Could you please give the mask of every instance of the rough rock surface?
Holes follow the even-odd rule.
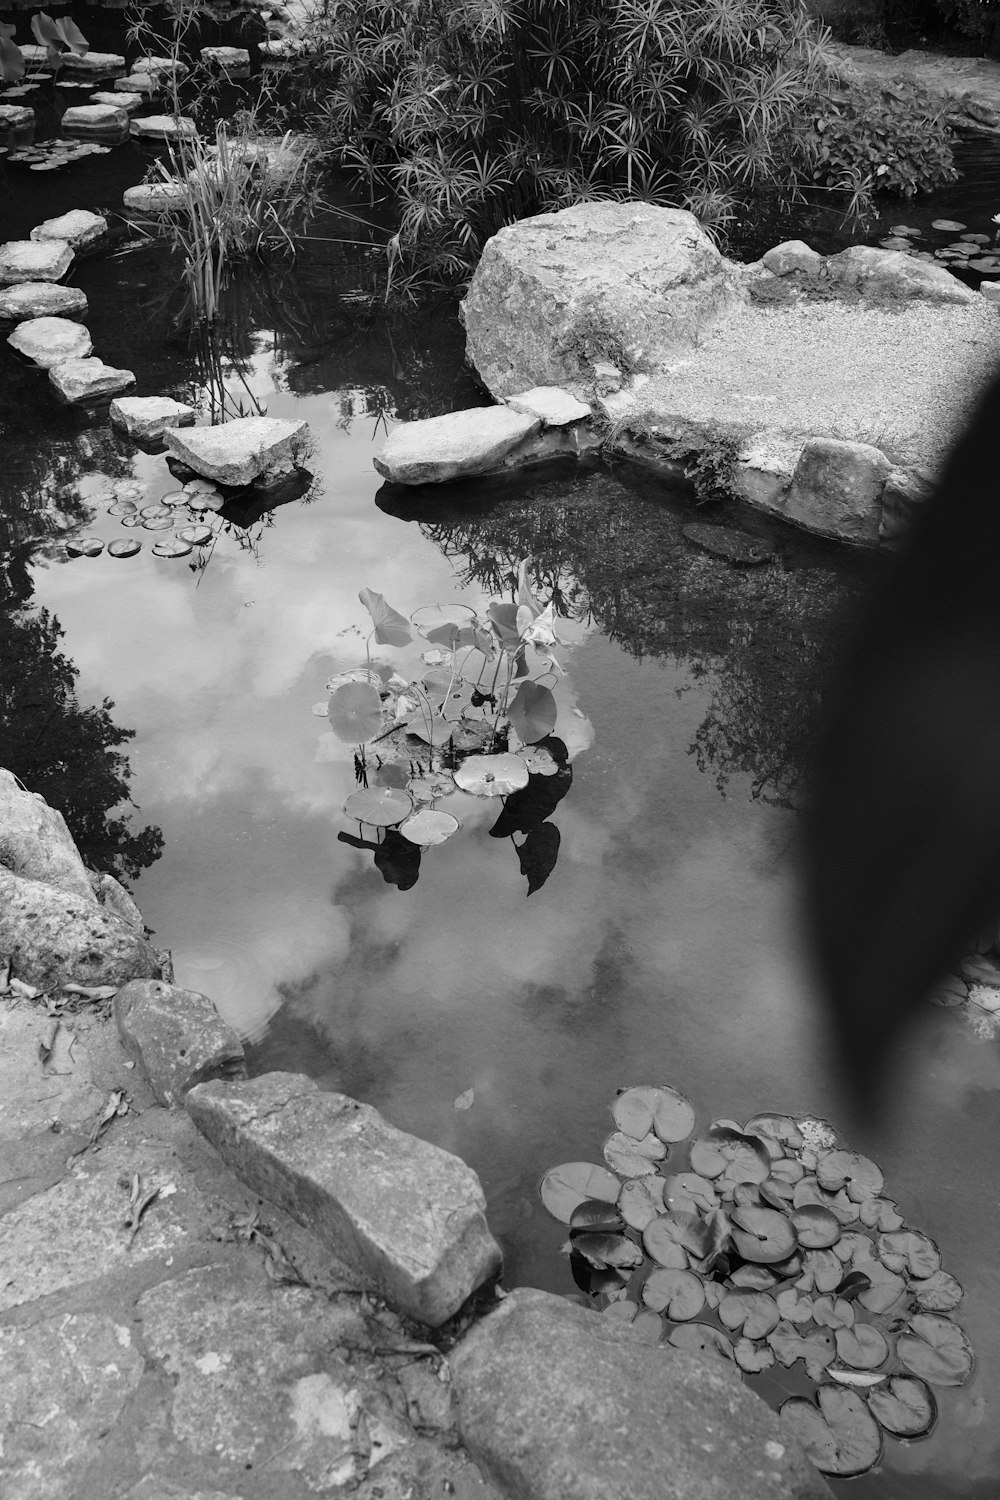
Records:
[[[56,316],[64,318],[83,319],[87,316],[88,306],[86,294],[80,288],[48,282],[23,282],[0,291],[0,321],[14,322],[46,316]]]
[[[250,55],[248,49],[229,46],[203,47],[200,52],[201,61],[208,66],[227,73],[248,69],[250,65]]]
[[[185,187],[179,182],[164,181],[139,184],[126,189],[123,194],[123,204],[125,208],[134,212],[160,214],[178,210],[183,205],[186,196]]]
[[[100,402],[126,391],[135,384],[134,372],[109,366],[98,357],[87,357],[70,359],[50,369],[49,378],[59,396],[68,403],[85,405],[92,402]]]
[[[0,1116],[0,1157],[3,1167],[14,1166],[15,1149],[11,1142],[30,1132],[29,1161],[22,1163],[22,1171],[0,1171],[0,1214],[6,1212],[20,1199],[20,1181],[46,1169],[44,1135],[48,1135],[58,1149],[57,1135],[73,1131],[92,1119],[103,1103],[103,1095],[92,1083],[87,1048],[62,1024],[53,1037],[47,1063],[41,1062],[40,1044],[49,1042],[51,1019],[44,1010],[21,1004],[15,1008],[0,1005],[0,1097],[4,1103]],[[60,1170],[64,1167],[68,1151],[64,1144],[58,1154]]]
[[[121,988],[114,998],[113,1009],[119,1033],[126,1048],[142,1065],[157,1101],[170,1107],[179,1104],[193,1085],[215,1078],[228,1079],[246,1078],[246,1067],[243,1047],[235,1031],[221,1019],[212,1001],[203,994],[175,986],[157,979],[134,980]]]
[[[130,73],[124,77],[116,79],[113,86],[113,92],[118,93],[138,94],[141,98],[145,99],[159,92],[163,86],[159,78],[155,78],[148,73],[136,71]]]
[[[809,275],[818,275],[824,264],[824,258],[801,240],[785,241],[769,250],[761,257],[764,267],[775,276],[784,276],[796,271]]]
[[[128,128],[128,113],[119,107],[103,104],[89,104],[69,107],[63,114],[60,128],[67,133],[87,136],[116,138],[124,137]]]
[[[826,258],[824,271],[832,282],[855,288],[863,294],[891,298],[915,298],[931,303],[960,304],[974,302],[978,294],[941,266],[918,260],[902,252],[867,246],[851,246],[838,254]]]
[[[882,490],[892,466],[882,451],[870,445],[815,437],[805,443],[788,487],[780,503],[780,512],[788,519],[813,531],[849,542],[871,544],[877,543],[882,510]]]
[[[69,982],[87,986],[120,985],[134,978],[152,977],[159,967],[152,949],[142,936],[113,914],[100,906],[91,894],[89,899],[19,875],[0,865],[0,953],[11,960],[13,972],[24,981],[44,989]]]
[[[106,872],[89,872],[91,886],[98,903],[138,932],[144,932],[144,922],[139,908],[129,893],[116,879]]]
[[[290,469],[306,457],[311,439],[307,422],[264,417],[237,418],[215,427],[197,427],[183,433],[171,430],[165,432],[164,437],[168,450],[201,476],[231,486],[237,486]]]
[[[144,103],[143,95],[138,92],[131,92],[117,88],[107,91],[97,91],[89,96],[92,103],[101,104],[124,110],[130,114]]]
[[[544,427],[561,427],[585,420],[592,415],[590,404],[580,401],[570,393],[558,387],[538,387],[507,397],[505,403],[511,410],[538,417]]]
[[[193,425],[196,411],[191,406],[166,397],[122,397],[111,402],[109,414],[112,425],[123,428],[130,437],[145,441],[161,437],[168,428]]]
[[[907,531],[917,511],[930,500],[935,482],[930,472],[916,467],[892,468],[887,478],[881,496],[881,519],[879,533],[881,541],[894,542]]]
[[[461,310],[470,361],[497,400],[536,386],[557,385],[586,400],[594,393],[594,364],[607,361],[628,375],[659,370],[691,351],[742,297],[737,272],[712,244],[691,213],[639,203],[591,203],[518,221],[488,239]]]
[[[82,323],[56,316],[43,316],[20,322],[14,332],[8,336],[7,344],[40,368],[47,370],[68,360],[87,357],[93,348],[89,332]]]
[[[295,1074],[271,1073],[244,1083],[199,1085],[187,1095],[186,1105],[196,1124],[245,1183],[307,1225],[335,1253],[352,1264],[387,1301],[417,1320],[436,1327],[457,1311],[475,1289],[500,1267],[500,1251],[486,1224],[484,1196],[476,1174],[457,1157],[388,1124],[375,1109],[338,1094],[320,1092],[313,1080]]]
[[[403,485],[443,482],[462,475],[478,475],[497,467],[522,443],[540,430],[541,417],[503,405],[492,407],[471,408],[440,416],[401,424],[392,431],[374,461],[375,468],[389,480]]]
[[[736,1500],[830,1500],[831,1491],[797,1445],[793,1445],[766,1403],[743,1386],[732,1364],[640,1342],[628,1327],[542,1291],[520,1287],[469,1332],[449,1357],[464,1445],[510,1497],[529,1500]]]
[[[22,132],[34,128],[35,120],[34,110],[29,106],[22,106],[10,104],[0,104],[0,133],[15,132]]]
[[[81,78],[94,78],[124,71],[126,65],[124,55],[88,51],[79,55],[71,52],[64,54],[61,60],[61,65],[69,75]]]
[[[80,209],[75,209],[41,223],[30,231],[30,239],[41,242],[58,241],[67,242],[77,254],[99,243],[108,235],[108,221],[101,215]]]
[[[0,245],[0,286],[8,286],[23,282],[57,282],[66,274],[74,258],[72,249],[63,242],[45,244],[30,240],[24,241],[10,241]]]
[[[195,138],[198,133],[196,124],[193,120],[183,117],[178,118],[172,115],[135,116],[131,121],[129,127],[130,134],[135,137],[157,139]]]
[[[87,902],[96,903],[91,881],[61,812],[50,807],[42,797],[25,789],[12,772],[0,767],[0,864],[17,875],[46,883]]]

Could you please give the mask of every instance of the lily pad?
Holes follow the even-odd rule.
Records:
[[[180,538],[194,546],[199,546],[207,544],[215,534],[209,526],[202,524],[193,524],[182,528],[177,532]]]
[[[671,1144],[685,1140],[693,1130],[695,1118],[693,1106],[682,1094],[667,1086],[637,1087],[626,1089],[616,1098],[612,1111],[618,1129],[638,1138],[652,1129],[664,1143]]]
[[[350,744],[362,744],[375,736],[382,727],[382,708],[380,694],[373,686],[363,683],[348,683],[338,687],[332,692],[329,702],[329,727],[339,739]],[[407,797],[408,812],[413,805]]]
[[[113,515],[118,517],[135,513],[137,509],[136,503],[130,501],[116,501],[108,507],[108,514]]]
[[[705,1300],[702,1282],[691,1272],[660,1267],[653,1271],[643,1284],[641,1293],[643,1302],[654,1311],[665,1313],[672,1321],[683,1322],[695,1317],[704,1307]]]
[[[917,1313],[910,1319],[910,1331],[899,1335],[896,1348],[901,1363],[913,1374],[935,1384],[954,1386],[962,1385],[971,1377],[974,1366],[973,1352],[964,1331],[955,1323],[939,1314]]]
[[[874,1370],[884,1364],[889,1354],[889,1346],[881,1331],[869,1324],[858,1324],[853,1327],[842,1327],[835,1330],[835,1338],[838,1357],[845,1364],[859,1370]]]
[[[796,1284],[801,1290],[817,1292],[821,1294],[834,1292],[843,1277],[843,1266],[832,1249],[807,1250],[803,1256],[802,1272]]]
[[[104,550],[104,542],[97,537],[85,537],[66,541],[66,551],[69,556],[77,556],[96,557]]]
[[[122,539],[110,543],[107,548],[108,555],[118,558],[133,556],[141,550],[142,543],[136,539]]]
[[[627,1298],[619,1298],[610,1302],[602,1311],[602,1315],[631,1324],[639,1311],[638,1305]]]
[[[821,1155],[817,1164],[816,1173],[820,1186],[827,1191],[836,1191],[844,1187],[854,1203],[880,1196],[884,1185],[884,1177],[878,1165],[865,1156],[843,1150],[834,1149]]]
[[[656,1169],[656,1162],[664,1157],[666,1149],[656,1136],[651,1133],[638,1142],[621,1132],[615,1132],[608,1139],[603,1148],[603,1155],[608,1165],[622,1177],[632,1178],[654,1173]]]
[[[718,1310],[722,1323],[731,1330],[741,1329],[747,1339],[763,1338],[778,1326],[780,1315],[775,1299],[765,1292],[748,1292],[730,1291],[723,1297]]]
[[[508,717],[521,740],[527,744],[533,744],[549,735],[555,726],[557,715],[557,704],[551,689],[530,680],[525,680],[520,685],[507,710]]]
[[[569,1162],[551,1169],[542,1179],[540,1193],[544,1206],[557,1220],[568,1224],[575,1209],[587,1199],[600,1199],[612,1204],[617,1201],[621,1187],[620,1180],[604,1167],[588,1162]]]
[[[168,512],[166,516],[156,516],[144,518],[142,521],[143,528],[152,531],[164,531],[172,529],[174,522],[172,515]]]
[[[696,1214],[679,1211],[669,1211],[650,1223],[643,1232],[643,1243],[648,1254],[664,1266],[675,1266],[678,1260],[670,1247],[677,1246],[699,1258],[705,1254],[710,1236],[709,1226]]]
[[[120,516],[121,525],[128,528],[141,527],[143,524],[142,518],[138,511]]]
[[[813,1318],[817,1325],[834,1329],[853,1328],[855,1321],[855,1310],[848,1300],[835,1297],[831,1294],[823,1294],[813,1300]]]
[[[419,806],[432,803],[440,798],[450,795],[455,791],[454,779],[450,771],[440,770],[411,778],[406,784],[414,803]]]
[[[779,1362],[788,1369],[800,1358],[804,1360],[810,1378],[818,1382],[823,1379],[823,1373],[837,1355],[833,1334],[827,1330],[815,1330],[802,1334],[787,1320],[783,1319],[774,1330],[767,1335],[767,1340],[773,1349]]]
[[[410,815],[400,827],[400,832],[413,843],[423,847],[432,847],[442,844],[460,828],[459,820],[449,813],[429,808],[421,808]]]
[[[795,1232],[785,1215],[773,1209],[752,1207],[736,1207],[732,1214],[732,1237],[737,1250],[743,1259],[766,1264],[783,1260],[793,1252],[796,1243]]]
[[[767,1291],[780,1284],[778,1277],[769,1266],[750,1263],[746,1263],[733,1272],[729,1279],[732,1286],[741,1290],[760,1291]]]
[[[629,1179],[622,1186],[618,1201],[618,1207],[626,1224],[641,1233],[654,1219],[663,1213],[665,1180],[658,1175],[647,1175]]]
[[[957,1307],[963,1296],[963,1289],[956,1279],[941,1269],[925,1279],[914,1280],[909,1283],[907,1289],[915,1298],[922,1311],[947,1312]]]
[[[772,1367],[775,1362],[775,1354],[767,1343],[754,1342],[751,1338],[744,1336],[738,1340],[733,1349],[733,1355],[738,1366],[746,1373],[759,1373]]]
[[[898,1231],[881,1234],[878,1240],[878,1250],[881,1261],[891,1270],[902,1273],[908,1272],[910,1276],[917,1278],[928,1278],[941,1268],[941,1259],[938,1247],[929,1237],[915,1230],[905,1229]]]
[[[775,1300],[781,1318],[795,1324],[803,1324],[812,1320],[813,1297],[791,1286],[776,1293]]]
[[[524,761],[531,775],[549,777],[557,774],[562,768],[559,762],[548,748],[544,741],[537,744],[527,744],[522,748],[514,752],[518,758]]]
[[[348,817],[376,827],[394,827],[403,822],[412,811],[412,801],[406,792],[391,788],[363,788],[351,794],[344,803],[344,810]]]
[[[327,681],[325,685],[326,690],[331,694],[344,685],[359,683],[365,684],[378,690],[382,685],[382,679],[376,668],[364,666],[346,670],[333,675]]]
[[[644,1263],[643,1250],[633,1241],[623,1235],[603,1232],[582,1232],[572,1236],[572,1248],[597,1269],[633,1270]]]
[[[719,1203],[718,1194],[710,1181],[696,1173],[683,1172],[667,1175],[664,1198],[667,1208],[692,1212],[698,1209],[708,1210],[717,1207]]]
[[[871,1392],[868,1397],[869,1408],[885,1430],[900,1438],[909,1438],[921,1436],[930,1431],[937,1420],[937,1405],[934,1395],[923,1381],[906,1375],[894,1375],[889,1378],[884,1388]]]
[[[862,1223],[869,1227],[885,1232],[896,1230],[903,1226],[902,1216],[898,1212],[895,1203],[883,1197],[875,1197],[863,1201],[859,1206],[859,1217]]]
[[[177,558],[190,554],[192,549],[190,544],[176,537],[167,537],[154,543],[152,550],[153,555],[160,557]]]
[[[430,605],[418,609],[410,617],[410,622],[417,633],[426,639],[430,639],[428,632],[451,626],[460,630],[472,626],[476,618],[475,610],[468,606],[459,603]]]
[[[146,506],[141,509],[140,513],[145,520],[168,520],[173,525],[173,518],[170,506],[162,503],[155,503]]]
[[[167,507],[171,509],[177,509],[187,507],[191,496],[183,489],[178,489],[169,492],[160,497],[159,507]]]
[[[851,1369],[844,1366],[831,1365],[824,1371],[827,1378],[841,1384],[847,1385],[857,1389],[870,1389],[883,1383],[887,1380],[887,1373],[883,1371],[863,1371]]]
[[[743,1128],[745,1134],[758,1137],[764,1141],[773,1156],[779,1156],[785,1148],[798,1149],[803,1145],[804,1139],[796,1121],[789,1116],[770,1114],[760,1114],[747,1120]],[[778,1151],[771,1150],[772,1143],[783,1149]]]
[[[795,1229],[799,1244],[806,1249],[826,1248],[832,1246],[841,1235],[841,1225],[839,1219],[830,1209],[814,1204],[806,1204],[793,1210],[790,1215],[791,1223]]]
[[[873,1313],[886,1313],[895,1306],[905,1294],[906,1284],[902,1277],[883,1265],[878,1261],[857,1261],[855,1268],[869,1277],[872,1285],[859,1293],[856,1299],[859,1305]]]
[[[474,795],[484,797],[505,796],[528,785],[529,773],[524,761],[512,754],[469,755],[454,772],[455,781],[459,788]]]
[[[842,1478],[864,1474],[876,1464],[882,1452],[882,1431],[863,1398],[855,1391],[835,1385],[822,1385],[817,1392],[818,1406],[803,1398],[793,1397],[782,1404],[778,1412],[782,1424],[802,1445],[813,1464],[823,1473]]]
[[[692,1144],[689,1155],[692,1170],[712,1180],[723,1177],[731,1187],[743,1181],[762,1182],[770,1175],[770,1154],[759,1139],[722,1126],[715,1126],[703,1137]]]
[[[712,1354],[731,1362],[734,1353],[732,1344],[720,1330],[711,1325],[698,1322],[689,1322],[672,1329],[665,1340],[674,1347],[699,1355]]]

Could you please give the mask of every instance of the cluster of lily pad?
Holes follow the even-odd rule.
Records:
[[[893,1201],[884,1196],[884,1176],[874,1161],[838,1146],[832,1129],[818,1120],[763,1113],[743,1123],[719,1119],[693,1141],[696,1113],[688,1100],[668,1086],[626,1088],[611,1109],[617,1129],[604,1144],[604,1163],[570,1162],[554,1168],[541,1180],[541,1199],[553,1217],[570,1226],[566,1250],[576,1284],[610,1316],[628,1323],[637,1337],[731,1360],[749,1376],[778,1367],[803,1371],[816,1387],[813,1400],[796,1394],[782,1402],[779,1415],[819,1469],[838,1478],[863,1474],[880,1459],[884,1433],[906,1440],[929,1434],[938,1414],[931,1385],[960,1386],[971,1378],[975,1361],[967,1335],[953,1317],[963,1289],[942,1267],[939,1248],[926,1234],[906,1226]]]
[[[112,148],[97,143],[56,137],[52,139],[8,152],[6,156],[7,163],[24,167],[34,171],[53,171],[72,164],[92,155],[107,154]]]
[[[891,226],[889,235],[878,242],[884,248],[900,251],[922,260],[943,264],[949,269],[974,271],[986,275],[1000,274],[1000,247],[997,242],[998,236],[980,232],[970,232],[965,224],[956,220],[939,219],[932,222],[931,228],[941,234],[949,234],[956,237],[930,251],[915,242],[925,239],[924,230],[906,225]]]
[[[532,593],[525,560],[520,566],[517,602],[491,601],[482,617],[464,603],[435,604],[419,609],[408,619],[387,604],[382,595],[365,588],[358,595],[374,623],[367,641],[394,648],[408,647],[417,635],[427,647],[402,671],[366,657],[365,665],[335,674],[326,684],[330,697],[312,707],[340,740],[356,747],[355,764],[361,786],[344,803],[344,812],[360,824],[395,830],[422,849],[443,843],[460,828],[460,819],[438,804],[459,790],[483,798],[502,798],[526,788],[532,776],[555,778],[566,771],[566,745],[553,735],[559,710],[553,692],[541,679],[557,675],[553,604],[543,606]],[[530,675],[535,665],[543,667],[537,678]]]
[[[158,501],[142,504],[144,493],[141,487],[128,481],[120,482],[114,487],[114,497],[107,509],[108,515],[116,517],[122,527],[132,530],[141,529],[158,534],[151,550],[158,557],[180,558],[211,543],[217,532],[200,518],[204,513],[217,511],[224,503],[224,497],[212,483],[206,480],[194,479],[183,486],[163,494]],[[68,539],[64,546],[68,556],[96,557],[105,549],[105,540],[94,535]],[[118,558],[134,556],[141,550],[142,542],[137,536],[107,542],[107,555]]]

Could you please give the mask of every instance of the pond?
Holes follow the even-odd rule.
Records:
[[[398,419],[448,410],[482,399],[461,365],[462,339],[450,304],[420,315],[387,314],[356,300],[368,261],[317,241],[293,274],[245,286],[228,335],[209,363],[172,325],[176,273],[156,246],[82,263],[95,348],[107,362],[136,370],[139,391],[204,389],[270,415],[306,419],[315,440],[315,486],[248,525],[220,527],[210,550],[178,560],[152,554],[154,534],[124,530],[109,511],[105,476],[135,480],[146,502],[177,488],[162,457],[133,451],[101,422],[56,409],[44,381],[1,356],[4,410],[9,422],[0,492],[6,517],[9,600],[51,610],[72,660],[81,704],[114,699],[114,721],[136,732],[128,748],[136,821],[163,830],[164,852],[132,884],[147,922],[172,951],[179,983],[206,991],[247,1040],[252,1071],[297,1069],[376,1106],[395,1124],[457,1152],[481,1175],[508,1282],[571,1292],[562,1226],[549,1218],[537,1186],[548,1167],[569,1160],[600,1160],[616,1088],[652,1081],[683,1090],[703,1125],[764,1110],[848,1121],[816,1039],[821,1033],[797,915],[794,855],[798,766],[807,747],[824,661],[878,564],[786,531],[770,531],[758,517],[711,511],[771,542],[774,558],[758,568],[734,569],[691,543],[691,498],[627,467],[484,482],[429,497],[385,487],[371,466],[385,428]],[[402,890],[338,834],[359,832],[342,811],[356,784],[352,753],[312,713],[326,682],[363,659],[368,622],[357,591],[371,587],[409,616],[422,605],[460,600],[480,612],[532,558],[542,597],[559,590],[560,732],[571,741],[573,782],[547,820],[559,830],[558,859],[530,893],[513,838],[490,837],[498,805],[465,800],[460,834],[422,856],[417,880]],[[1000,1060],[991,1039],[955,1012],[933,1009],[893,1062],[895,1091],[877,1136],[850,1136],[883,1170],[906,1222],[933,1236],[966,1293],[960,1316],[975,1345],[979,1373],[971,1384],[939,1393],[941,1418],[931,1441],[888,1445],[883,1468],[852,1484],[856,1495],[913,1500],[995,1495],[1000,1485],[1000,1196],[991,1165],[1000,1134]],[[72,183],[18,179],[5,232],[17,235],[46,215],[107,200],[141,175],[143,154],[128,148],[80,168]],[[138,556],[67,559],[66,535],[142,536]],[[413,651],[378,652],[397,665],[413,664]]]

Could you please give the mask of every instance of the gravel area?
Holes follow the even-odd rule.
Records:
[[[745,306],[728,318],[693,355],[636,389],[629,404],[613,402],[615,419],[635,431],[647,431],[670,418],[744,425],[751,431],[797,438],[823,436],[872,443],[898,464],[937,465],[979,392],[1000,368],[1000,308],[979,297],[970,304],[935,305],[913,300],[892,307],[819,301],[790,307]]]

